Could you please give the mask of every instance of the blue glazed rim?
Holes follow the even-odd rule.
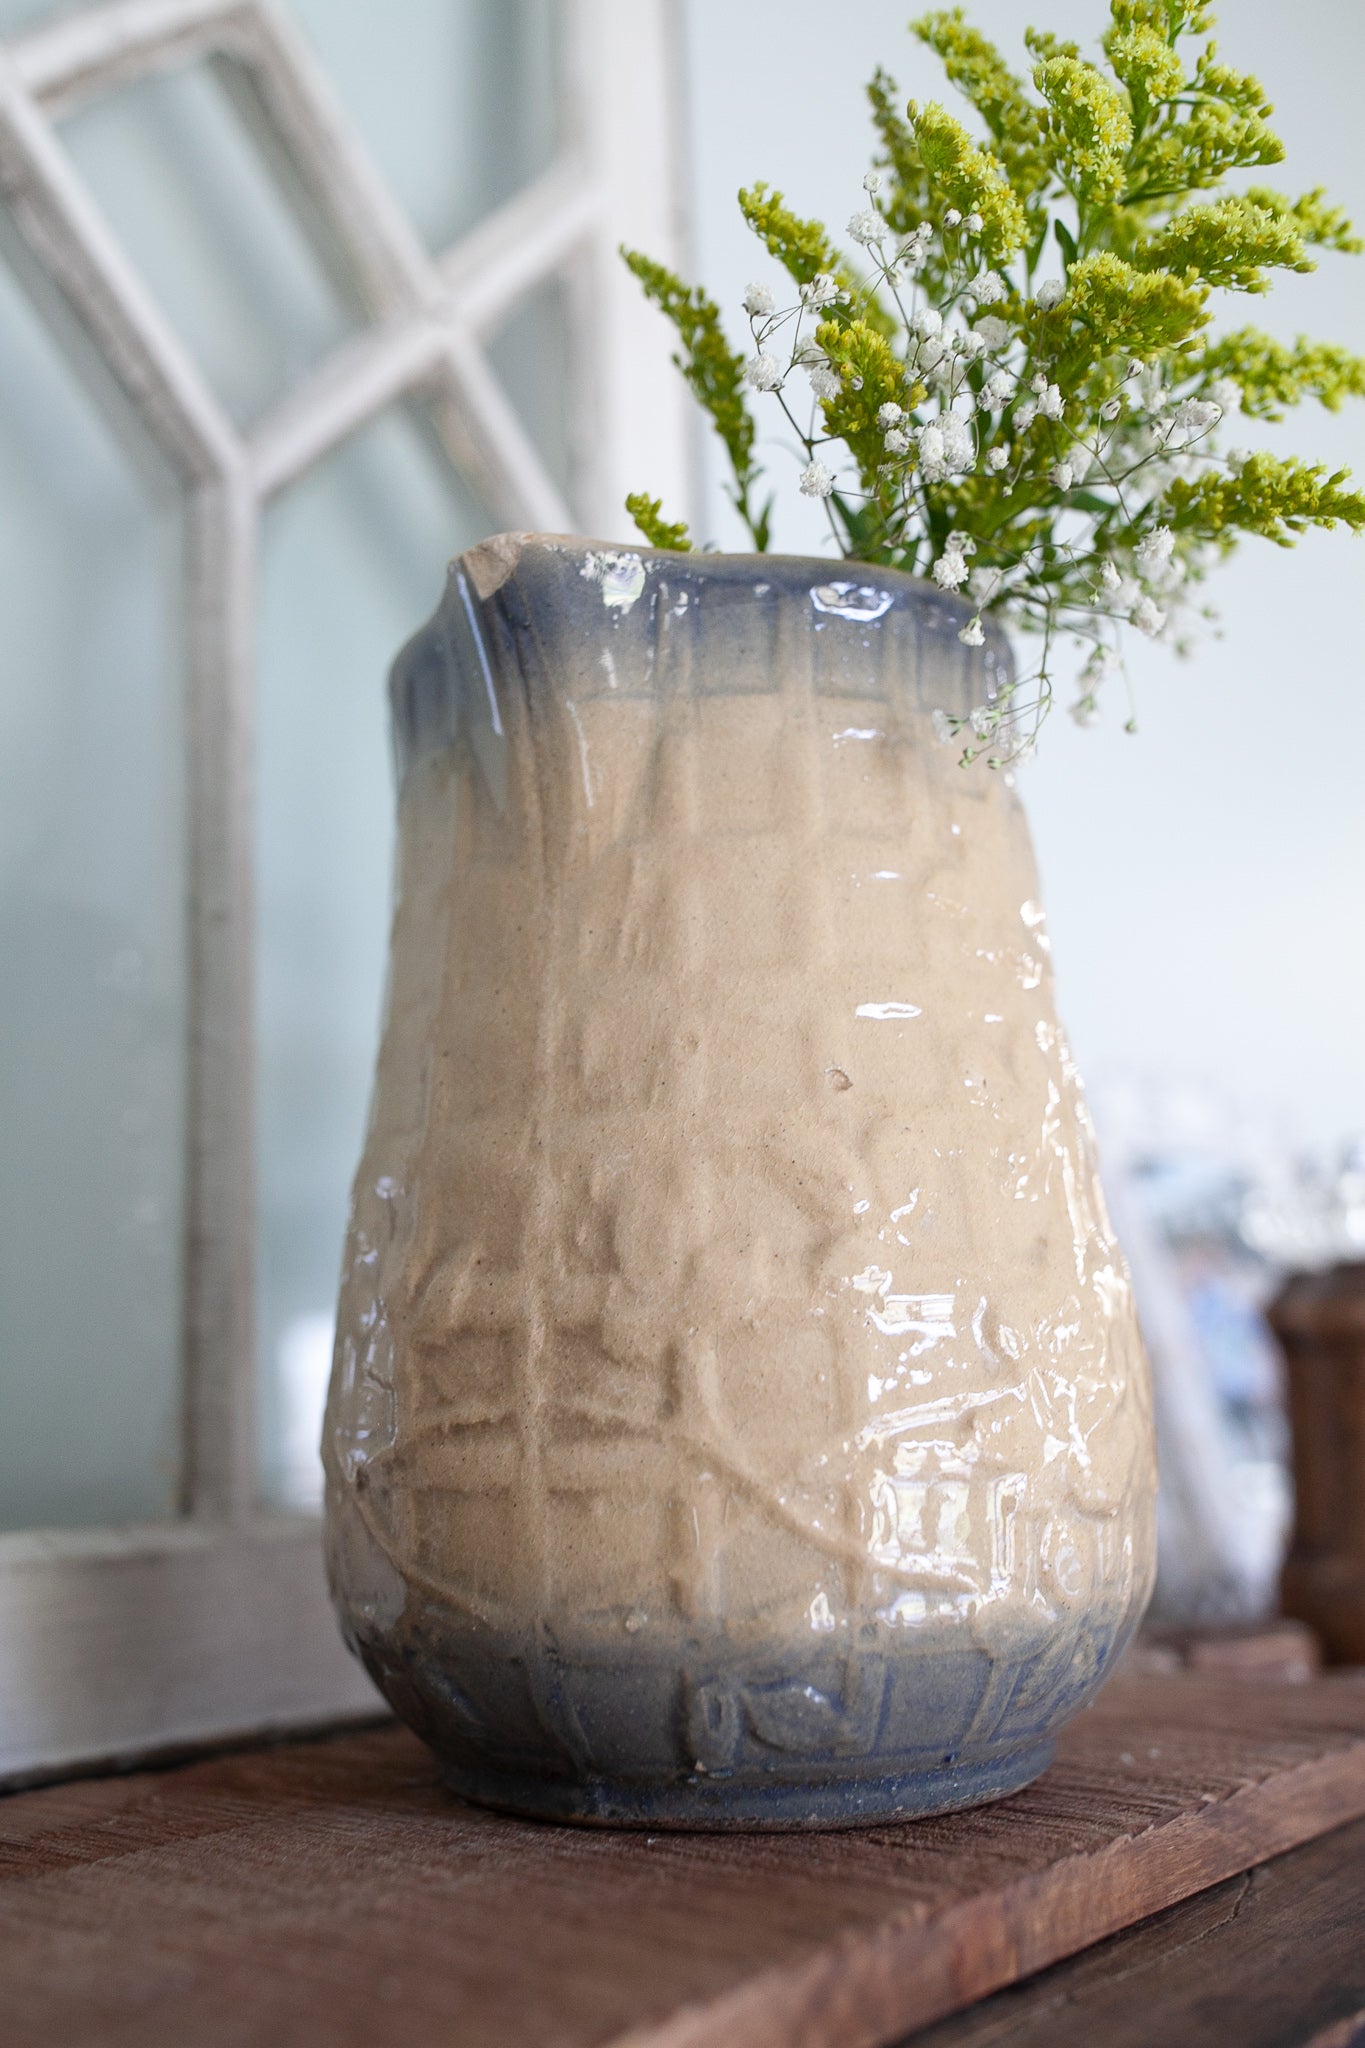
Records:
[[[782,624],[803,613],[816,633],[832,632],[842,643],[883,644],[882,664],[898,675],[898,687],[925,713],[937,707],[964,717],[976,703],[993,701],[1015,676],[1008,638],[988,615],[981,646],[964,646],[958,635],[974,613],[971,601],[903,571],[829,557],[671,552],[548,534],[503,534],[451,561],[444,595],[434,614],[401,649],[389,673],[391,720],[399,777],[415,761],[466,733],[477,742],[478,728],[487,721],[501,740],[497,695],[514,676],[532,705],[554,692],[565,640],[610,644],[622,668],[650,669],[665,629],[675,633],[685,612],[689,634],[752,650],[772,642]],[[626,603],[606,603],[593,563],[636,564],[640,589]],[[503,580],[491,584],[474,566],[507,560]]]

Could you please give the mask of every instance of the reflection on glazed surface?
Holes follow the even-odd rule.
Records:
[[[779,1820],[915,1808],[838,1807],[860,1779],[959,1774],[920,1806],[989,1795],[1041,1767],[1047,1731],[1085,1699],[1139,1614],[1150,1584],[1153,1471],[1146,1373],[1125,1271],[1104,1212],[1074,1069],[1053,1012],[1048,948],[1022,812],[1005,778],[958,766],[930,734],[931,708],[972,702],[1000,648],[962,649],[955,603],[886,571],[834,582],[828,563],[626,553],[507,536],[455,564],[445,606],[395,669],[402,851],[389,1017],[347,1255],[326,1450],[333,1578],[348,1630],[397,1705],[441,1749],[464,1788],[523,1804],[522,1781],[562,1780],[557,1810],[582,1812],[586,1781],[636,1788],[615,1817],[678,1818],[690,1799],[741,1820],[772,1788],[827,1780],[837,1791]]]

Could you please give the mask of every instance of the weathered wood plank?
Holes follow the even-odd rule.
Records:
[[[566,1830],[521,1823],[464,1806],[439,1789],[428,1754],[397,1728],[15,1796],[0,1805],[0,1975],[9,2048],[184,2048],[342,2048],[401,2036],[406,2048],[543,2048],[826,2048],[874,2048],[1365,1812],[1365,1682],[1339,1676],[1291,1686],[1187,1675],[1120,1680],[1064,1737],[1056,1767],[1021,1795],[977,1812],[866,1832],[802,1837],[647,1836]]]
[[[1228,1881],[914,2036],[907,2048],[1135,2048],[1229,2048],[1357,2048],[1365,2039],[1365,1822],[1357,1822]]]

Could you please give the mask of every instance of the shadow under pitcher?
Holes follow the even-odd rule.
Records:
[[[325,1436],[329,1571],[347,1639],[462,1795],[506,1809],[580,1822],[707,1828],[832,1827],[937,1812],[1008,1794],[1045,1768],[1055,1730],[1091,1698],[1136,1626],[1151,1587],[1154,1464],[1147,1374],[1126,1272],[1104,1209],[1076,1074],[1056,1019],[1031,847],[1011,776],[959,761],[934,735],[933,709],[962,714],[1009,677],[1006,645],[963,646],[964,604],[898,572],[798,558],[627,552],[549,536],[501,535],[453,563],[443,604],[393,668],[401,852],[387,1011],[368,1138],[355,1185]]]

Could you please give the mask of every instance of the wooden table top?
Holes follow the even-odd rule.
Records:
[[[1365,1822],[1355,1822],[1235,1877],[913,2036],[913,2048],[1153,2048],[1365,2048]]]
[[[1196,1672],[1120,1678],[1064,1735],[1054,1769],[1013,1799],[955,1816],[857,1832],[808,1836],[653,1836],[544,1827],[482,1812],[446,1794],[423,1747],[395,1725],[13,1795],[0,1804],[0,2037],[8,2048],[355,2048],[389,2041],[424,2048],[878,2048],[1199,1892],[1227,1917],[1208,1889],[1365,1814],[1365,1679],[1351,1675],[1269,1684]],[[969,2031],[994,2020],[984,2006],[928,2036],[927,2046],[1055,2037]],[[1085,2038],[1108,2043],[1157,2037],[1110,2032],[1106,2023]]]

